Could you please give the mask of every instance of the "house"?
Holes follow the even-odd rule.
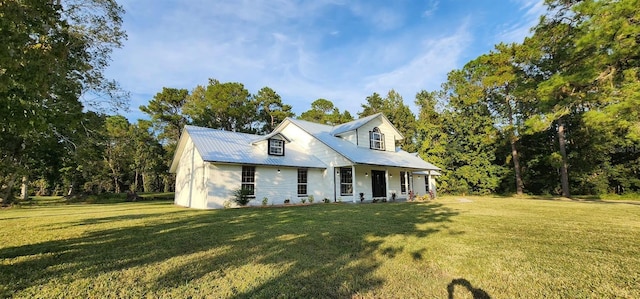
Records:
[[[252,198],[250,205],[261,205],[265,197],[268,204],[282,204],[287,199],[294,204],[312,196],[317,203],[324,200],[350,202],[401,199],[407,199],[410,193],[427,194],[430,190],[435,193],[436,186],[434,177],[440,169],[412,154],[395,147],[396,141],[403,139],[402,135],[383,114],[379,113],[337,126],[326,125],[290,118],[285,119],[269,135],[254,135],[190,126],[185,126],[169,171],[176,174],[175,201],[177,205],[202,209],[212,209],[223,208],[231,202],[233,192],[241,188],[250,190]]]

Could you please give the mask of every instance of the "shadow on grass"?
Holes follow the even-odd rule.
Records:
[[[469,281],[463,278],[459,278],[453,280],[447,285],[448,299],[454,299],[454,292],[456,286],[461,286],[465,288],[471,294],[473,299],[491,299],[490,295],[482,289],[471,286],[473,285]]]
[[[160,218],[158,214],[142,214],[89,218],[65,224],[71,226],[146,219],[143,225],[128,226],[116,224],[116,228],[91,230],[81,237],[0,249],[0,259],[16,259],[10,264],[0,265],[0,271],[7,294],[0,293],[0,297],[9,296],[27,288],[46,284],[52,278],[62,279],[67,284],[82,278],[97,279],[102,274],[138,267],[150,267],[151,271],[162,272],[147,288],[147,295],[166,293],[189,282],[205,277],[215,279],[230,274],[232,270],[255,265],[279,270],[261,280],[260,273],[249,278],[251,285],[240,290],[235,288],[219,293],[214,289],[209,290],[211,296],[236,298],[255,297],[348,297],[366,292],[382,285],[386,278],[374,276],[374,272],[381,264],[381,258],[390,258],[405,251],[402,246],[382,248],[382,241],[371,241],[371,237],[383,237],[397,235],[424,237],[436,232],[439,228],[419,229],[420,224],[449,222],[457,213],[437,203],[419,204],[401,203],[382,205],[316,205],[300,207],[265,209],[242,209],[211,211],[180,210],[170,212]],[[413,252],[413,259],[422,259],[422,252]],[[240,278],[226,277],[231,280]]]

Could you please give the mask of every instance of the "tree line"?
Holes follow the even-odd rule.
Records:
[[[405,137],[399,146],[442,168],[439,184],[440,192],[463,194],[518,193],[563,195],[639,192],[640,186],[640,18],[637,0],[582,1],[548,0],[546,13],[522,43],[498,44],[493,50],[470,61],[461,68],[450,72],[439,90],[417,92],[414,101],[418,108],[416,116],[394,89],[383,95],[375,93],[365,98],[357,117],[383,112]],[[69,76],[92,65],[89,55],[78,67],[71,61],[68,68],[50,62],[52,52],[40,53],[39,44],[53,39],[28,40],[36,36],[15,34],[23,39],[2,37],[11,45],[39,54],[23,58],[36,67],[48,67],[47,71],[60,74],[57,78],[12,77],[11,81],[2,73],[0,95],[9,103],[0,107],[0,113],[7,117],[0,143],[2,152],[1,189],[4,200],[23,183],[28,183],[40,194],[72,194],[76,192],[171,191],[174,179],[167,172],[182,129],[188,124],[239,132],[266,134],[288,116],[331,125],[347,122],[355,119],[349,111],[341,111],[328,99],[316,99],[308,110],[296,116],[274,89],[265,86],[253,95],[240,83],[210,79],[208,84],[189,89],[163,88],[141,109],[150,118],[133,124],[121,116],[82,110],[80,97],[88,91],[103,91],[116,96],[117,85],[80,77],[68,82]],[[91,43],[116,47],[124,33],[111,33],[100,39],[88,39],[84,47],[62,50],[86,53]],[[60,81],[76,89],[59,89]],[[51,18],[66,20],[59,12]],[[25,72],[17,67],[6,71]],[[26,82],[42,89],[32,90]],[[94,62],[97,72],[102,64]],[[56,33],[41,31],[43,35]],[[118,5],[112,8],[118,14]]]

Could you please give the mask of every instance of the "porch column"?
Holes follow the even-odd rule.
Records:
[[[408,199],[410,190],[409,185],[409,173],[410,172],[406,171],[404,173],[405,192],[406,190],[405,194],[407,197]]]
[[[351,166],[352,170],[352,199],[353,203],[355,203],[357,202],[356,198],[357,198],[356,194],[358,194],[356,190],[356,184],[357,186],[356,178],[356,174],[355,165],[353,165]]]
[[[388,168],[385,168],[385,189],[386,193],[385,195],[385,199],[388,199],[390,193],[389,186],[389,173]]]

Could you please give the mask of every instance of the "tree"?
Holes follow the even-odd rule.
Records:
[[[292,106],[283,103],[280,96],[272,89],[268,87],[262,87],[254,97],[254,100],[258,108],[258,120],[257,120],[259,128],[257,129],[258,133],[266,134],[272,131],[281,122],[288,117],[294,117],[295,115],[292,111]]]
[[[81,119],[83,106],[80,100],[83,95],[94,94],[118,107],[125,99],[115,82],[107,80],[103,75],[112,49],[121,46],[121,42],[126,36],[121,29],[123,9],[112,0],[69,1],[4,1],[0,7],[0,43],[4,50],[0,52],[0,98],[4,104],[0,106],[0,115],[4,119],[0,141],[0,202],[6,203],[12,200],[13,187],[17,179],[29,172],[30,152],[26,149],[38,145],[33,136],[55,136],[65,140],[60,134],[66,126]],[[96,103],[85,96],[84,101],[88,105]]]
[[[252,133],[256,131],[251,125],[257,118],[257,108],[255,103],[251,98],[250,93],[245,89],[243,84],[235,82],[221,83],[215,79],[210,79],[209,84],[205,87],[199,86],[195,88],[191,95],[187,100],[183,107],[183,111],[192,121],[194,125],[230,131]]]
[[[420,111],[416,125],[416,140],[418,152],[423,159],[437,166],[444,167],[447,154],[447,135],[444,129],[444,123],[443,115],[436,110],[437,100],[438,96],[436,92],[428,92],[424,90],[416,94],[415,104],[419,107]]]
[[[639,69],[640,31],[638,21],[637,0],[611,1],[573,1],[551,0],[546,2],[549,7],[549,12],[536,27],[534,36],[524,44],[539,51],[538,59],[533,62],[541,77],[536,90],[540,101],[536,108],[537,114],[527,120],[527,124],[532,131],[540,131],[553,126],[557,135],[559,154],[563,160],[560,167],[562,191],[563,196],[570,197],[569,156],[572,144],[566,141],[571,138],[572,132],[568,130],[568,118],[575,119],[587,126],[593,125],[596,129],[617,127],[621,138],[626,138],[629,143],[638,142],[640,123],[638,116],[638,90],[640,85],[637,74]]]
[[[311,103],[311,109],[302,113],[299,118],[300,119],[313,122],[330,125],[336,125],[348,122],[353,120],[353,118],[349,112],[345,111],[341,114],[338,108],[334,106],[333,102],[325,99],[318,99]]]
[[[166,143],[171,144],[177,143],[180,137],[182,129],[189,122],[181,111],[189,96],[188,90],[184,89],[180,89],[163,87],[162,92],[157,93],[147,106],[140,106],[140,110],[144,112],[150,116],[154,129],[159,133],[158,137]]]
[[[442,178],[444,191],[459,193],[474,193],[483,194],[495,192],[502,180],[504,169],[495,163],[495,154],[500,134],[494,125],[494,121],[487,104],[479,100],[484,96],[484,90],[479,81],[479,74],[473,64],[468,64],[461,70],[455,70],[449,73],[447,82],[443,84],[442,90],[439,94],[448,104],[448,110],[442,113],[442,124],[443,130],[446,135],[446,153],[442,166],[450,171],[443,174]]]
[[[518,154],[518,145],[519,133],[523,121],[519,118],[522,116],[521,108],[523,100],[517,96],[518,92],[522,89],[524,75],[520,67],[522,63],[519,58],[519,54],[521,46],[514,44],[501,44],[496,45],[496,50],[481,56],[468,64],[473,65],[480,74],[480,82],[485,90],[484,95],[480,100],[485,102],[491,110],[494,116],[496,126],[499,127],[509,142],[511,152],[510,156],[513,163],[513,167],[515,178],[516,193],[521,196],[524,191],[524,184],[521,173],[520,158]]]
[[[128,182],[127,172],[134,163],[134,148],[129,133],[130,125],[127,119],[119,115],[107,117],[105,124],[106,134],[107,139],[104,154],[104,160],[109,170],[113,184],[109,190],[118,193],[122,192],[122,186]]]

